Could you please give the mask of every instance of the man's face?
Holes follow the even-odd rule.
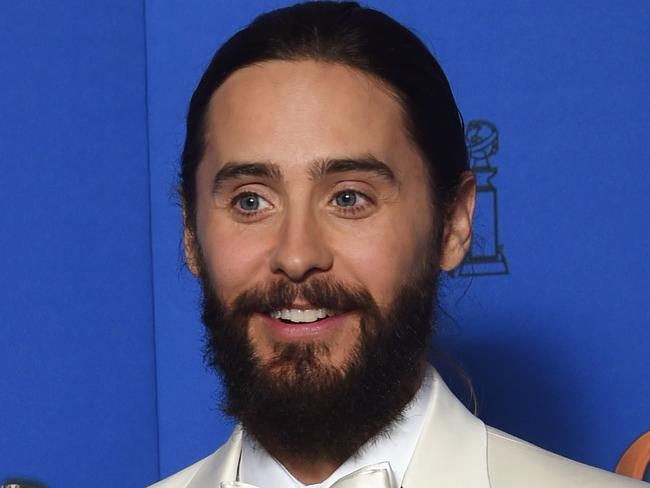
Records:
[[[373,78],[349,67],[312,61],[270,61],[236,71],[213,95],[207,117],[205,156],[197,169],[196,235],[206,273],[226,307],[251,289],[262,289],[275,282],[301,285],[320,280],[367,291],[382,313],[388,311],[398,291],[427,266],[432,266],[432,235],[435,216],[426,167],[404,128],[402,109],[392,93]],[[285,310],[260,310],[251,315],[246,332],[259,363],[270,363],[284,346],[318,345],[319,362],[344,370],[361,336],[360,315],[353,310],[323,310],[298,295]]]

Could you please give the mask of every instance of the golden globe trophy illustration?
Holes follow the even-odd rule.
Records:
[[[469,122],[466,128],[466,137],[471,169],[475,175],[477,184],[476,206],[473,226],[474,232],[472,246],[469,252],[458,271],[459,276],[507,275],[509,271],[502,244],[499,242],[498,221],[498,206],[497,189],[492,180],[497,173],[497,168],[491,160],[499,150],[499,135],[496,126],[491,122],[484,120],[474,120]]]

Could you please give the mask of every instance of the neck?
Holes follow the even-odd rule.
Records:
[[[296,456],[294,451],[279,451],[276,449],[266,449],[277,461],[279,461],[290,474],[304,485],[308,485],[321,483],[331,476],[346,460],[373,438],[373,436],[366,438],[362,443],[352,450],[339,457],[333,457],[325,456],[321,453],[319,457],[301,456]],[[426,360],[422,360],[422,366],[415,380],[414,386],[416,387],[409,399],[410,402],[422,383],[427,366]]]
[[[383,425],[376,422],[372,423],[364,422],[362,418],[351,415],[340,417],[331,426],[332,420],[322,428],[320,422],[327,420],[321,417],[309,418],[308,427],[312,428],[305,437],[295,436],[302,431],[295,430],[296,422],[291,428],[292,435],[288,437],[286,431],[268,428],[268,422],[265,423],[265,429],[254,429],[260,425],[248,425],[243,419],[239,419],[255,440],[264,450],[278,461],[292,476],[305,485],[321,483],[328,478],[348,459],[372,439],[381,434],[397,419],[404,408],[413,398],[422,383],[427,363],[422,359],[417,372],[399,384],[399,390],[391,392],[394,398],[401,398],[398,404],[394,402],[392,406],[387,406],[392,410],[391,418],[382,418]],[[337,427],[342,423],[347,429],[338,437],[330,432],[333,427]],[[259,415],[251,420],[260,421]],[[367,410],[362,410],[368,418]],[[345,438],[344,443],[340,437]]]
[[[315,461],[311,460],[300,459],[290,456],[280,456],[275,458],[299,481],[305,485],[320,483],[327,479],[343,462],[342,461],[326,460],[320,459]]]

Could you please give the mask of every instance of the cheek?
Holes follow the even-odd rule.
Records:
[[[249,288],[251,283],[263,269],[269,253],[264,237],[259,235],[237,229],[230,223],[214,219],[199,231],[199,239],[208,273],[223,294],[223,298],[227,301]]]
[[[246,285],[250,283],[250,279],[263,269],[263,264],[268,253],[268,246],[263,235],[257,233],[253,235],[251,229],[245,226],[238,225],[229,217],[228,210],[215,208],[211,194],[205,185],[197,184],[197,214],[196,218],[197,234],[207,272],[220,291],[222,297],[228,301],[246,289]],[[199,183],[210,179],[211,173],[206,165],[201,165],[196,178]]]
[[[418,225],[408,219],[391,218],[382,225],[376,223],[354,233],[355,239],[345,246],[337,245],[337,254],[340,266],[353,281],[366,287],[381,308],[385,310],[391,303],[397,289],[410,281],[415,273],[422,268],[429,255],[429,236],[422,224]]]

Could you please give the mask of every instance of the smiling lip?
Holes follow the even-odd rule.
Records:
[[[347,312],[308,323],[290,323],[284,322],[278,319],[271,318],[269,315],[260,313],[254,314],[261,318],[265,326],[269,328],[273,333],[281,337],[289,339],[296,339],[312,337],[327,333],[341,327],[353,312]]]

